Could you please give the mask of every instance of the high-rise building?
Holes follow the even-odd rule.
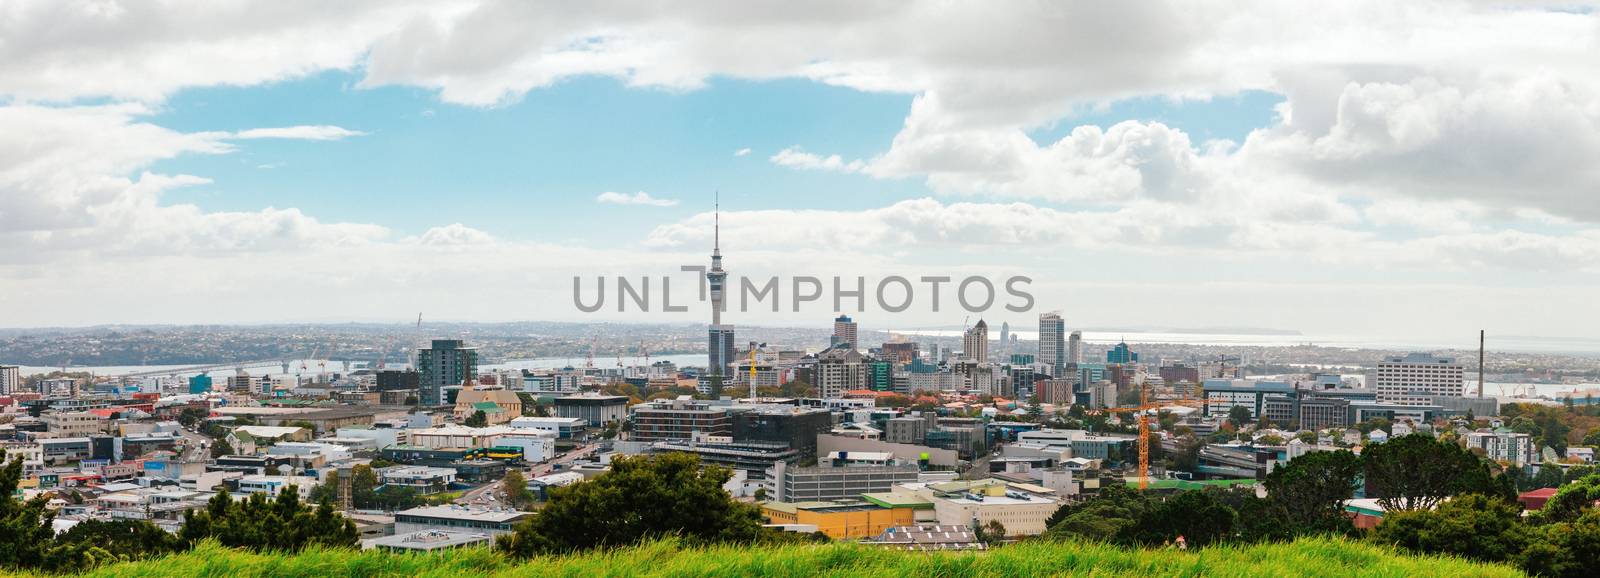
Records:
[[[1114,346],[1113,349],[1107,351],[1106,362],[1109,364],[1130,364],[1138,362],[1139,358],[1138,353],[1132,351],[1124,341]]]
[[[10,394],[19,391],[22,385],[22,380],[19,366],[9,365],[0,365],[0,394]]]
[[[445,403],[442,390],[447,386],[463,384],[477,372],[478,353],[475,347],[464,347],[461,340],[437,339],[432,341],[431,346],[417,351],[419,402],[423,405],[439,405]]]
[[[188,392],[191,394],[201,394],[211,392],[214,384],[212,377],[208,374],[203,373],[189,377],[188,380]]]
[[[1072,331],[1068,342],[1067,363],[1080,364],[1084,363],[1083,356],[1083,350],[1082,335],[1080,331]]]
[[[1007,355],[1011,346],[1011,334],[1009,328],[1009,323],[1003,321],[1002,324],[999,336],[999,342],[1002,355]]]
[[[857,323],[852,320],[852,318],[846,315],[840,315],[834,321],[833,332],[830,345],[846,344],[851,349],[858,349],[858,342]]]
[[[1377,402],[1388,402],[1422,404],[1430,403],[1432,397],[1462,397],[1464,389],[1463,366],[1455,358],[1439,357],[1426,353],[1413,353],[1403,356],[1388,357],[1378,363],[1375,371],[1374,388]]]
[[[725,307],[725,284],[727,275],[722,266],[722,258],[720,252],[720,207],[718,206],[715,216],[714,227],[714,245],[711,268],[706,274],[711,299],[712,317],[708,330],[708,372],[714,385],[722,381],[730,375],[730,369],[735,353],[735,333],[733,325],[722,325],[721,314]]]
[[[815,368],[816,390],[821,397],[830,399],[842,397],[844,392],[866,388],[868,380],[867,369],[859,352],[855,350],[842,347],[835,347],[818,354]]]
[[[1066,348],[1064,322],[1059,312],[1050,312],[1039,315],[1039,349],[1037,360],[1048,368],[1052,376],[1061,376],[1064,367],[1068,360]]]
[[[985,321],[980,319],[974,326],[966,331],[963,337],[963,358],[979,362],[987,361],[988,355],[988,349],[987,326]]]

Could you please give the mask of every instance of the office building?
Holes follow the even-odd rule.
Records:
[[[1052,377],[1060,377],[1068,360],[1064,321],[1058,311],[1041,314],[1039,320],[1039,348],[1037,362],[1043,364]]]
[[[378,370],[375,375],[375,390],[380,391],[400,391],[409,390],[414,391],[419,389],[420,381],[420,374],[412,370]]]
[[[824,503],[802,503],[770,502],[762,505],[763,513],[772,524],[813,526],[820,532],[834,539],[857,539],[877,536],[889,529],[913,523],[916,511],[912,508],[890,508],[868,502]]]
[[[406,534],[437,529],[449,529],[470,531],[496,535],[509,533],[513,531],[516,524],[535,514],[529,512],[451,505],[447,506],[423,506],[395,513],[395,534]]]
[[[1132,351],[1125,342],[1121,342],[1108,351],[1106,357],[1106,363],[1111,364],[1124,364],[1124,365],[1136,363],[1140,360],[1138,353]]]
[[[607,424],[623,420],[627,415],[629,398],[625,396],[611,395],[586,394],[554,398],[553,403],[558,417],[584,418],[590,427],[601,427]]]
[[[834,321],[833,332],[830,343],[830,346],[844,345],[850,349],[858,349],[858,332],[857,323],[852,320],[852,318],[846,315],[840,315]]]
[[[787,405],[772,405],[750,408],[737,406],[732,409],[733,439],[740,442],[754,441],[783,443],[798,451],[802,461],[817,457],[817,436],[831,431],[834,425],[833,413],[827,409],[798,407]]]
[[[1068,354],[1067,363],[1080,364],[1084,364],[1082,335],[1080,331],[1072,331],[1068,340]]]
[[[14,393],[19,392],[23,383],[20,371],[20,366],[10,365],[0,365],[0,395],[8,395]]]
[[[213,380],[209,374],[202,373],[188,378],[188,392],[191,394],[199,394],[208,393],[212,391],[214,385]]]
[[[461,385],[467,382],[476,374],[478,366],[478,353],[476,348],[464,347],[462,340],[437,339],[432,341],[431,347],[419,349],[417,357],[419,401],[422,405],[433,406],[446,404],[444,391],[447,386]]]
[[[1377,401],[1416,404],[1430,403],[1432,397],[1461,397],[1464,389],[1463,366],[1455,358],[1439,357],[1425,353],[1413,353],[1403,356],[1388,357],[1378,363],[1374,374],[1375,382],[1373,387]]]
[[[632,439],[641,442],[650,442],[693,439],[696,434],[712,436],[731,436],[733,432],[732,419],[725,407],[712,407],[706,402],[693,400],[685,396],[673,400],[656,400],[632,406]]]
[[[979,362],[986,362],[988,357],[987,323],[980,318],[976,324],[965,332],[963,336],[963,359]]]
[[[815,386],[819,395],[825,399],[842,397],[845,391],[865,389],[868,383],[867,368],[860,353],[856,350],[845,347],[834,347],[818,354],[814,368]]]
[[[798,467],[779,462],[768,474],[769,484],[769,496],[775,501],[792,503],[797,502],[832,501],[846,499],[859,499],[863,494],[889,492],[898,484],[913,483],[918,480],[919,467],[915,465],[894,466]]]
[[[1075,379],[1067,378],[1049,379],[1035,382],[1035,391],[1039,403],[1055,405],[1069,405],[1074,402],[1077,383]]]

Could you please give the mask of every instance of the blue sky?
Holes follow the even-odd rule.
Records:
[[[234,131],[263,126],[336,125],[368,134],[338,141],[254,140],[240,143],[235,154],[189,155],[153,164],[153,171],[204,175],[214,183],[175,190],[165,198],[172,203],[193,203],[209,211],[250,211],[270,206],[295,207],[324,218],[379,222],[403,234],[416,234],[444,222],[462,222],[500,237],[588,243],[615,242],[617,231],[652,226],[664,219],[706,211],[717,189],[730,210],[813,208],[856,211],[933,193],[918,179],[875,179],[863,175],[791,170],[766,161],[773,153],[791,146],[861,159],[881,155],[903,124],[912,96],[864,92],[802,80],[752,81],[720,78],[697,90],[637,89],[606,77],[574,78],[494,108],[441,104],[432,90],[407,87],[356,88],[360,74],[333,70],[307,78],[259,86],[196,88],[176,93],[150,121],[181,132]],[[1125,121],[1160,122],[1193,135],[1197,143],[1215,139],[1242,141],[1249,131],[1270,125],[1281,96],[1253,91],[1207,99],[1137,98],[1081,107],[1078,112],[1028,133],[1044,146],[1083,124],[1106,126]],[[603,191],[637,192],[681,201],[676,207],[621,207],[594,202]]]

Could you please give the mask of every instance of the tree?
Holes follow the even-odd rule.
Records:
[[[547,504],[534,516],[518,525],[514,532],[497,538],[496,548],[511,555],[525,557],[548,552],[566,552],[599,547],[629,545],[660,536],[674,535],[692,544],[727,542],[754,542],[763,535],[760,513],[755,506],[734,501],[721,487],[732,476],[729,470],[715,466],[702,466],[697,456],[683,452],[662,455],[625,457],[613,461],[611,471],[584,482],[552,490]]]
[[[985,524],[980,525],[974,524],[974,533],[976,540],[991,547],[1002,543],[1007,535],[1007,531],[1003,524],[997,520],[992,520]]]
[[[1219,502],[1211,493],[1200,491],[1183,491],[1147,508],[1139,518],[1136,525],[1125,528],[1126,535],[1119,541],[1149,546],[1176,540],[1180,535],[1191,547],[1201,547],[1218,542],[1232,534],[1237,517],[1236,512]]]
[[[1120,485],[1112,485],[1101,489],[1095,498],[1084,502],[1061,506],[1046,522],[1048,528],[1045,535],[1048,539],[1061,540],[1075,538],[1094,540],[1110,540],[1124,535],[1125,530],[1136,525],[1145,512],[1152,505],[1144,494]]]
[[[235,451],[229,443],[225,439],[219,437],[210,449],[211,457],[214,459],[228,455],[232,455]]]
[[[1553,488],[1560,487],[1565,480],[1562,470],[1559,465],[1552,463],[1545,463],[1540,466],[1538,471],[1531,482],[1534,489],[1545,488]]]
[[[1529,544],[1515,561],[1529,575],[1579,578],[1600,575],[1600,511],[1591,510],[1571,522],[1552,524],[1530,529]]]
[[[419,398],[415,395],[408,395],[403,402],[404,405],[413,406],[419,405]]]
[[[1244,406],[1235,405],[1228,410],[1228,418],[1235,428],[1241,428],[1250,422],[1252,411]]]
[[[487,427],[487,415],[485,411],[481,410],[476,410],[473,414],[463,421],[463,425],[470,427]]]
[[[1547,522],[1569,522],[1577,519],[1586,512],[1595,511],[1594,505],[1600,498],[1600,474],[1587,476],[1561,487],[1556,494],[1549,499],[1538,514],[1540,519]]]
[[[146,520],[110,520],[88,519],[80,522],[56,538],[57,542],[102,548],[121,561],[137,561],[183,550],[183,542],[172,534]]]
[[[519,469],[509,469],[502,481],[505,493],[512,505],[521,508],[533,501],[533,494],[528,490],[527,481]]]
[[[1292,524],[1308,529],[1323,530],[1343,530],[1349,527],[1349,519],[1344,515],[1343,502],[1353,496],[1358,477],[1362,474],[1361,459],[1348,450],[1312,452],[1295,458],[1268,474],[1265,483],[1269,500],[1281,506]]]
[[[42,494],[24,502],[15,499],[23,468],[21,457],[7,461],[0,471],[0,538],[0,567],[11,568],[38,568],[43,566],[52,546],[54,534],[51,529],[53,513],[46,508],[46,500]],[[4,460],[5,451],[0,448],[0,460]]]
[[[1287,512],[1281,504],[1272,500],[1257,497],[1253,487],[1232,487],[1228,488],[1212,487],[1201,491],[1209,493],[1220,503],[1233,510],[1237,515],[1233,528],[1232,540],[1247,543],[1266,541],[1285,541],[1293,539],[1297,534],[1313,530],[1291,523]]]
[[[264,551],[297,551],[309,546],[351,548],[357,545],[359,536],[354,524],[337,513],[329,501],[324,501],[313,508],[300,501],[297,487],[291,485],[283,488],[275,498],[270,498],[264,493],[256,493],[243,500],[233,500],[225,490],[214,496],[203,510],[187,512],[180,536],[189,545],[210,537],[225,546]]]
[[[1521,522],[1519,506],[1477,494],[1469,494],[1444,503],[1435,510],[1416,510],[1391,514],[1371,533],[1371,540],[1429,554],[1448,554],[1493,562],[1508,561],[1520,554],[1528,543],[1527,527]]]
[[[1369,489],[1368,496],[1377,498],[1379,504],[1389,511],[1427,510],[1432,508],[1448,497],[1467,492],[1489,493],[1493,489],[1486,462],[1459,446],[1439,441],[1426,434],[1413,434],[1391,439],[1386,442],[1367,446],[1362,453],[1363,472]]]

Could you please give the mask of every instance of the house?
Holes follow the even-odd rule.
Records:
[[[1524,509],[1530,511],[1541,510],[1549,500],[1558,492],[1559,488],[1541,488],[1521,493],[1518,497],[1518,502],[1521,503]]]

